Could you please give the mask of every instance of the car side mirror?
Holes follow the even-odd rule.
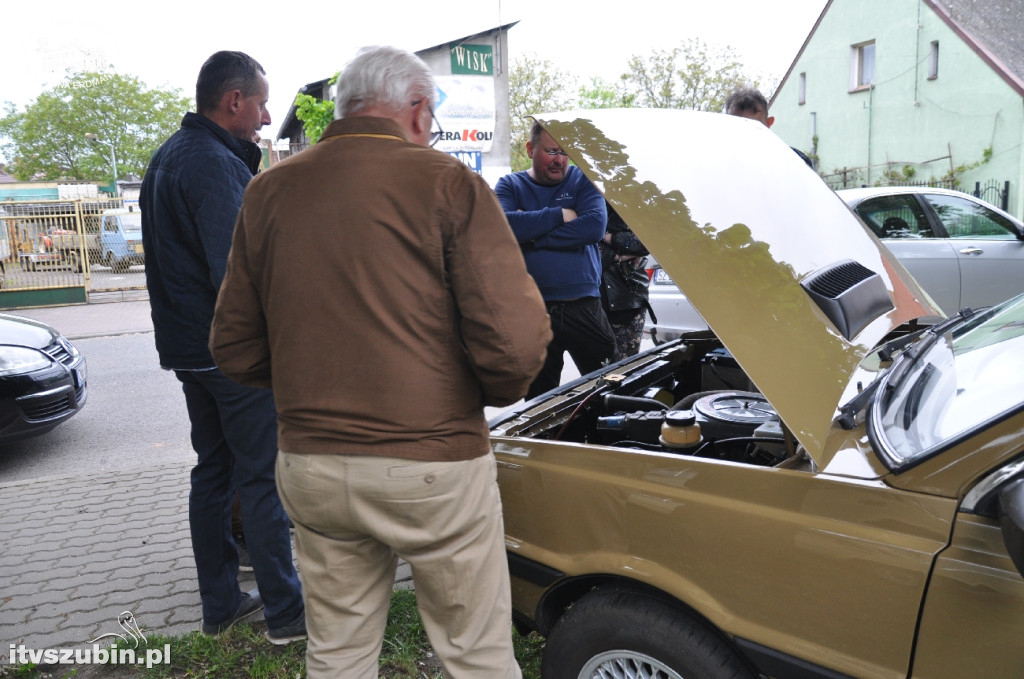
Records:
[[[1001,530],[1008,553],[1020,574],[1024,577],[1024,479],[1019,479],[1003,485],[998,494]]]

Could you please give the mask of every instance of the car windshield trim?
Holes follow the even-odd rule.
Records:
[[[957,323],[945,323],[926,333],[920,344],[902,354],[882,377],[869,407],[868,434],[882,460],[891,471],[898,472],[912,467],[957,443],[978,430],[1006,418],[1022,408],[1017,397],[1024,388],[1024,295],[980,313],[956,317]],[[1005,368],[1000,369],[999,379],[993,379],[988,370],[995,369],[997,353],[1005,361],[1005,355],[1019,356],[1021,370],[1010,376]],[[1012,347],[1012,342],[1020,345],[1016,351]]]

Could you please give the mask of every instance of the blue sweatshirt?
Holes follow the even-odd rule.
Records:
[[[578,168],[570,165],[562,182],[553,186],[539,185],[524,171],[508,174],[498,180],[495,191],[522,251],[528,272],[533,276],[545,302],[600,296],[601,267],[598,245],[605,233],[607,214],[604,198]],[[568,208],[577,212],[577,218],[568,222],[563,221],[562,208]]]

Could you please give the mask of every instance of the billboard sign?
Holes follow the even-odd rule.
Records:
[[[494,80],[490,77],[468,76],[436,76],[439,93],[438,103],[435,113],[443,133],[434,148],[450,153],[463,152],[487,153],[491,151],[495,128],[495,109]]]

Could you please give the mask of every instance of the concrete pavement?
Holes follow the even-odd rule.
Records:
[[[49,324],[73,341],[77,339],[153,331],[148,298],[145,291],[128,291],[115,293],[94,293],[90,295],[90,303],[81,305],[5,310],[0,312],[23,316]]]
[[[144,634],[177,635],[200,629],[201,609],[187,521],[189,464],[131,467],[117,471],[50,477],[0,484],[0,516],[4,530],[0,534],[0,664],[7,666],[12,645],[34,650],[88,646],[100,635],[119,633],[118,615],[130,610]],[[120,294],[93,296],[87,305],[15,310],[9,312],[49,323],[71,339],[153,331],[145,293],[135,296]],[[395,586],[411,586],[411,572],[404,562],[399,569]],[[243,589],[256,586],[251,573],[242,573]]]

